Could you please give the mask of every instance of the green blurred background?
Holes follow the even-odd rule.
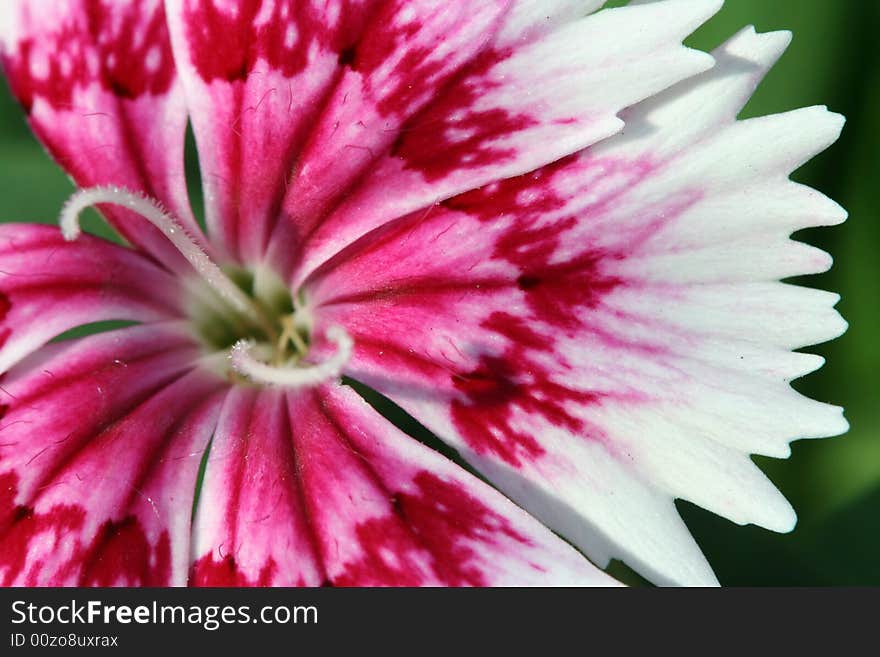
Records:
[[[880,585],[880,404],[877,396],[880,364],[880,306],[877,302],[880,285],[880,224],[877,220],[880,178],[880,46],[880,0],[728,0],[723,10],[688,41],[692,45],[707,51],[748,23],[760,30],[791,29],[795,41],[746,109],[745,116],[766,114],[821,103],[849,117],[841,141],[796,173],[795,178],[828,194],[850,210],[850,220],[841,227],[804,231],[799,237],[832,253],[836,264],[829,274],[807,278],[802,283],[842,293],[839,309],[850,323],[850,330],[836,342],[809,349],[829,359],[824,369],[798,382],[797,387],[810,396],[844,406],[852,429],[840,439],[795,442],[790,461],[758,460],[799,511],[799,526],[789,535],[778,535],[753,527],[739,527],[683,502],[679,507],[724,585]],[[21,113],[5,87],[0,88],[0,221],[54,221],[72,186],[31,137]],[[86,226],[106,235],[102,226],[93,218]]]

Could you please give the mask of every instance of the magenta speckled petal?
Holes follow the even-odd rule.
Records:
[[[155,197],[165,204],[193,234],[201,233],[190,212],[185,181],[183,154],[187,113],[172,54],[162,1],[115,2],[110,0],[59,0],[55,2],[5,1],[0,27],[0,60],[13,91],[26,110],[30,126],[56,161],[70,174],[78,186],[117,185]],[[124,210],[110,207],[105,215],[126,238],[170,266],[186,272],[186,264],[157,231]]]
[[[469,65],[420,111],[401,126],[388,124],[385,137],[386,148],[371,148],[370,167],[338,207],[316,226],[295,233],[306,241],[299,275],[368,231],[392,219],[422,209],[428,213],[432,204],[495,180],[516,176],[571,154],[619,131],[624,126],[616,112],[712,65],[711,57],[683,47],[680,41],[716,11],[720,3],[710,0],[656,3],[604,11],[539,32],[527,31],[511,44],[500,32],[501,43],[490,42]]]
[[[176,324],[153,324],[52,345],[8,373],[2,388],[2,425],[0,443],[0,581],[5,585],[168,585],[186,582],[189,546],[189,517],[199,462],[212,429],[211,396],[223,386],[215,377],[193,369],[197,354],[194,343]]]
[[[192,583],[199,586],[310,585],[330,584],[340,586],[611,585],[615,582],[540,524],[496,492],[439,455],[402,434],[347,387],[327,386],[306,392],[238,390],[228,395],[211,448],[202,493],[211,503],[200,504],[195,523]]]

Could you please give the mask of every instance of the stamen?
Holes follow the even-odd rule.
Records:
[[[257,360],[250,353],[256,345],[253,341],[241,340],[234,345],[230,353],[230,358],[234,369],[254,382],[289,387],[300,387],[314,385],[339,377],[344,367],[352,356],[354,342],[350,335],[340,326],[332,326],[326,330],[326,338],[336,345],[336,352],[324,362],[306,367],[276,367]]]
[[[108,203],[122,206],[138,214],[161,231],[187,260],[206,283],[239,312],[258,320],[261,326],[271,335],[275,335],[275,330],[262,311],[239,287],[235,285],[186,232],[172,215],[164,209],[158,201],[134,193],[123,188],[101,186],[77,190],[63,206],[59,222],[64,238],[69,241],[76,239],[81,233],[79,214],[87,208],[97,204]]]
[[[282,318],[281,322],[283,331],[280,336],[276,347],[278,354],[284,354],[287,348],[289,341],[293,343],[298,355],[305,355],[308,351],[308,346],[300,335],[296,321],[296,315],[289,315]]]

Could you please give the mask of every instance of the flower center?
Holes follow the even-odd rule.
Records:
[[[117,187],[95,187],[77,191],[66,203],[60,216],[60,226],[65,239],[74,240],[80,235],[79,214],[88,207],[101,203],[118,204],[134,212],[159,229],[194,268],[196,276],[186,284],[190,295],[190,317],[201,341],[212,354],[226,354],[236,379],[265,384],[292,387],[315,385],[339,376],[352,353],[353,341],[343,328],[334,325],[325,331],[325,338],[336,346],[336,352],[323,362],[313,363],[307,360],[313,336],[313,320],[305,295],[293,295],[278,277],[267,269],[259,268],[253,272],[244,269],[219,267],[186,232],[175,218],[156,201]]]

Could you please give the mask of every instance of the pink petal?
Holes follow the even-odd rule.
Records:
[[[336,199],[394,143],[404,122],[438,95],[445,85],[488,44],[509,5],[508,0],[483,0],[473,3],[430,0],[387,0],[366,26],[363,39],[358,42],[300,157],[285,202],[285,209],[302,235],[310,232]]]
[[[187,114],[176,76],[161,1],[60,0],[53,2],[7,1],[0,22],[0,58],[13,91],[26,110],[31,127],[55,159],[71,174],[78,186],[117,185],[160,199],[195,236],[200,232],[189,210],[183,167],[183,148]],[[107,207],[106,216],[124,236],[167,264],[183,268],[189,266],[158,231],[138,217],[117,207]]]
[[[401,434],[348,388],[339,386],[308,394],[288,396],[305,503],[310,510],[312,526],[329,580],[336,585],[439,585],[612,584],[611,580],[546,529],[494,491],[436,453]]]
[[[106,320],[152,321],[182,316],[182,294],[179,282],[139,253],[86,235],[73,242],[66,242],[57,228],[33,224],[3,224],[0,228],[0,373],[62,332],[81,325]]]
[[[292,586],[319,586],[324,579],[323,567],[317,557],[309,526],[309,517],[303,506],[298,483],[299,472],[283,393],[238,387],[228,396],[211,447],[194,527],[193,552],[195,559],[191,573],[191,584],[198,586]]]
[[[288,210],[295,221],[295,237],[308,244],[300,275],[362,235],[389,220],[420,209],[428,213],[435,202],[495,180],[515,176],[566,156],[619,131],[623,125],[616,112],[712,65],[709,56],[682,47],[681,40],[719,8],[716,0],[697,2],[673,0],[603,11],[552,29],[531,27],[522,9],[509,17],[515,25],[499,24],[496,36],[442,89],[416,78],[411,95],[417,94],[424,108],[417,113],[387,115],[346,87],[344,115],[333,115],[332,121],[313,135],[314,149],[325,161],[332,178],[315,180],[305,159],[289,194]],[[336,210],[328,200],[314,206],[315,189],[332,191],[334,200],[349,192]],[[461,2],[462,10],[471,15],[471,5]]]
[[[526,1],[489,0],[478,5],[461,2],[354,0],[294,2],[290,0],[249,0],[244,3],[172,0],[167,3],[175,57],[184,86],[199,148],[209,227],[231,254],[252,263],[261,259],[282,203],[282,196],[295,163],[297,173],[287,194],[287,211],[307,220],[332,199],[331,189],[340,191],[371,162],[369,152],[382,153],[395,138],[400,124],[437,91],[461,65],[487,44],[487,36],[501,25],[495,48],[508,48],[515,42],[530,41],[564,21],[587,14],[598,3],[558,0],[540,5]],[[282,251],[275,256],[285,262],[290,255]],[[500,23],[499,19],[509,3],[513,5]],[[386,28],[394,23],[401,28],[393,33]]]
[[[376,0],[246,0],[242,2],[216,2],[212,0],[168,0],[167,5],[176,61],[184,85],[198,147],[206,205],[206,219],[213,238],[226,246],[229,254],[253,263],[260,259],[281,206],[283,193],[296,156],[328,93],[340,75],[340,57],[360,36],[366,16]]]
[[[171,325],[130,328],[53,345],[9,373],[3,385],[2,425],[0,432],[0,580],[5,585],[163,585],[185,582],[188,557],[189,517],[199,462],[212,428],[217,405],[212,396],[224,383],[215,376],[196,371],[184,376],[194,366],[197,350],[187,335]]]
[[[191,584],[214,586],[269,585],[420,585],[589,584],[610,585],[615,583],[540,524],[485,485],[439,455],[402,434],[347,387],[336,386],[289,393],[237,387],[227,399],[210,451],[194,529],[194,559]]]
[[[749,452],[786,456],[791,439],[835,435],[847,429],[839,409],[805,399],[787,383],[819,366],[822,359],[788,350],[837,336],[846,326],[833,309],[837,296],[777,283],[777,278],[825,270],[828,255],[787,239],[793,229],[842,221],[846,214],[822,195],[788,181],[789,172],[836,140],[842,121],[821,107],[736,123],[741,106],[788,41],[785,34],[758,35],[748,29],[717,51],[717,68],[626,112],[627,132],[538,171],[467,193],[374,231],[323,267],[307,283],[321,325],[343,324],[355,340],[355,356],[346,373],[386,394],[457,450],[506,493],[601,564],[619,557],[659,583],[713,584],[715,578],[677,514],[673,498],[685,498],[734,520],[785,531],[795,522],[790,506],[750,460]]]

